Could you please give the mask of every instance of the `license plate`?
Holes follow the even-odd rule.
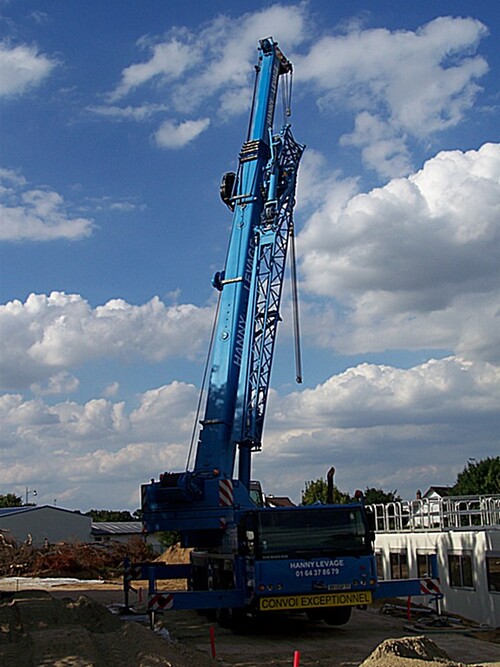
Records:
[[[291,610],[343,606],[353,606],[370,604],[372,601],[372,595],[370,591],[359,591],[357,592],[348,592],[328,593],[287,596],[263,597],[259,599],[259,611],[265,611]]]

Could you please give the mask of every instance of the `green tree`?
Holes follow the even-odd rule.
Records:
[[[364,500],[365,504],[385,504],[387,503],[401,501],[401,497],[397,494],[397,490],[387,492],[381,489],[376,488],[372,487],[367,487],[364,493]]]
[[[500,457],[491,457],[477,462],[469,461],[463,471],[458,474],[456,482],[451,491],[451,495],[475,495],[500,494]]]
[[[86,516],[90,516],[94,522],[123,522],[132,521],[136,520],[129,511],[115,510],[98,510],[92,509],[86,512]]]
[[[301,505],[310,505],[318,502],[323,503],[327,503],[328,495],[328,483],[322,478],[317,479],[319,480],[305,482],[305,488],[302,492]],[[350,498],[348,494],[341,492],[334,484],[333,489],[333,502],[335,503],[344,504],[349,502]]]
[[[161,544],[164,548],[168,548],[175,545],[176,543],[180,542],[180,533],[176,531],[162,531],[155,534]]]
[[[0,507],[4,508],[13,507],[19,507],[23,505],[22,498],[11,493],[9,493],[4,495],[0,495]]]

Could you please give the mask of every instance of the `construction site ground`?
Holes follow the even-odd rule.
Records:
[[[51,580],[43,591],[36,580],[38,590],[29,589],[30,580],[0,580],[3,598],[0,602],[0,665],[20,667],[50,666],[59,667],[206,667],[218,665],[237,667],[283,667],[293,665],[295,653],[299,651],[301,667],[357,667],[364,661],[364,667],[429,667],[433,665],[484,665],[500,667],[500,637],[498,631],[477,631],[473,628],[424,628],[413,625],[396,606],[393,614],[382,613],[381,608],[355,610],[349,624],[333,628],[321,622],[309,622],[304,615],[272,618],[249,634],[241,635],[219,627],[193,611],[170,611],[158,616],[155,631],[151,630],[146,616],[139,613],[132,617],[112,612],[122,610],[123,594],[119,583],[68,583],[57,586],[57,580]],[[144,610],[144,602],[138,602],[139,592],[130,597],[138,613]],[[211,627],[215,638],[216,659],[212,660]],[[14,598],[4,589],[11,587]]]
[[[355,611],[348,624],[337,627],[310,621],[303,614],[265,617],[265,622],[246,634],[236,634],[193,612],[169,611],[157,616],[155,628],[151,630],[146,610],[146,582],[134,582],[135,592],[130,592],[129,603],[135,613],[124,614],[123,585],[116,573],[100,577],[105,564],[110,573],[122,553],[115,553],[112,560],[104,562],[104,551],[85,545],[74,548],[58,545],[42,553],[21,552],[22,558],[5,556],[5,566],[0,577],[0,667],[213,667],[217,665],[228,667],[284,667],[296,664],[302,667],[438,667],[462,665],[500,666],[500,630],[477,628],[457,618],[447,625],[431,622],[428,614],[421,617],[414,610],[409,620],[404,604],[398,603]],[[159,558],[169,562],[185,561],[189,556],[185,551],[174,547]]]

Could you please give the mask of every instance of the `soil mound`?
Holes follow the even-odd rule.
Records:
[[[74,665],[80,667],[183,667],[205,667],[215,664],[209,656],[171,642],[155,634],[147,627],[134,622],[126,622],[86,596],[80,596],[76,601],[69,598],[57,599],[45,591],[23,591],[0,601],[0,665],[10,665],[17,667],[29,667]]]
[[[179,543],[177,543],[167,548],[161,555],[156,558],[154,562],[161,562],[169,564],[184,564],[190,562],[190,554],[192,549],[185,548],[181,547]]]
[[[449,656],[431,640],[424,636],[418,636],[414,637],[406,637],[395,639],[388,639],[382,642],[359,667],[432,667],[428,664],[433,662],[436,667],[462,667],[461,663],[451,662]]]

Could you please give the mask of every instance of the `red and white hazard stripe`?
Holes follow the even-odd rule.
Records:
[[[156,593],[149,596],[148,607],[150,611],[168,610],[173,608],[174,600],[174,596],[171,594],[166,594]]]
[[[219,482],[219,506],[232,506],[234,498],[233,495],[233,484],[232,480],[228,479],[221,479]]]
[[[423,595],[440,595],[441,593],[439,582],[437,579],[420,579],[420,593]]]

